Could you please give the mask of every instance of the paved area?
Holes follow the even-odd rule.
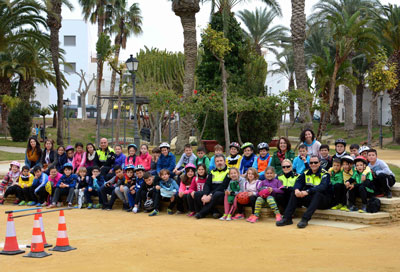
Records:
[[[20,147],[4,146],[0,146],[0,151],[8,152],[13,153],[17,153],[24,154],[26,150],[26,148]]]

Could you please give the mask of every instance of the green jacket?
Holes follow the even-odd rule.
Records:
[[[373,178],[371,171],[366,174],[366,179],[364,182],[361,180],[363,173],[359,173],[358,171],[354,171],[354,173],[352,177],[349,181],[350,183],[354,183],[360,184],[364,183],[366,187],[366,190],[371,193],[374,193],[372,182]]]
[[[343,184],[344,183],[343,174],[343,170],[340,171],[336,173],[337,172],[334,172],[333,168],[330,168],[328,171],[331,177],[330,176],[331,185],[339,184],[339,183]]]
[[[269,166],[270,166],[274,167],[275,171],[278,176],[282,174],[283,174],[282,168],[281,166],[281,162],[278,157],[277,152],[279,151],[275,151],[272,158],[271,158]],[[295,152],[292,150],[291,150],[285,153],[285,159],[289,159],[292,163],[295,157]]]
[[[202,157],[204,158],[198,158],[198,156],[195,162],[196,166],[196,167],[201,164],[205,165],[208,172],[209,168],[210,160],[207,156]]]

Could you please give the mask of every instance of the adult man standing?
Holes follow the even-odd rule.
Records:
[[[321,166],[319,156],[313,155],[310,159],[309,165],[310,169],[304,172],[297,180],[294,186],[292,195],[291,196],[287,207],[285,211],[283,219],[275,223],[278,226],[293,225],[292,216],[299,204],[306,206],[307,210],[302,217],[301,221],[297,225],[298,228],[305,228],[308,224],[308,223],[316,209],[324,209],[329,208],[331,204],[330,179],[329,175]]]
[[[100,147],[97,151],[97,155],[98,155],[100,163],[99,167],[100,167],[101,174],[106,180],[112,177],[113,176],[106,177],[112,168],[115,162],[115,152],[112,148],[108,146],[108,141],[105,137],[100,140]]]
[[[213,217],[217,219],[220,217],[220,213],[216,209],[216,205],[223,205],[224,201],[224,192],[227,187],[229,183],[229,175],[228,177],[229,170],[226,164],[224,156],[221,154],[216,154],[215,159],[216,169],[211,171],[211,174],[209,175],[202,192],[196,192],[195,197],[196,205],[203,206],[201,210],[194,216],[198,219],[203,218],[211,212],[213,213]]]

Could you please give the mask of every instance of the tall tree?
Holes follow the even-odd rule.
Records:
[[[128,38],[132,35],[138,35],[142,33],[142,21],[141,12],[138,4],[134,3],[128,8],[128,0],[115,0],[114,8],[112,11],[112,23],[109,27],[108,32],[116,35],[114,42],[114,59],[118,64],[120,51],[121,47],[125,50]],[[116,70],[112,69],[111,81],[110,86],[110,96],[113,96],[114,94],[116,79]],[[108,123],[112,109],[111,103],[109,103],[105,122],[105,126]]]
[[[79,82],[79,86],[77,92],[79,94],[81,103],[82,113],[82,121],[86,120],[87,119],[86,108],[86,97],[91,85],[96,78],[94,73],[92,77],[89,81],[89,83],[86,79],[86,74],[81,68],[80,73],[75,72],[75,74],[79,76],[80,80]],[[82,89],[82,82],[84,86],[83,87]]]

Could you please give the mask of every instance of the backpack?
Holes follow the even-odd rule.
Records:
[[[367,212],[370,213],[374,213],[379,212],[381,205],[381,201],[377,198],[373,197],[369,199],[367,203]]]

